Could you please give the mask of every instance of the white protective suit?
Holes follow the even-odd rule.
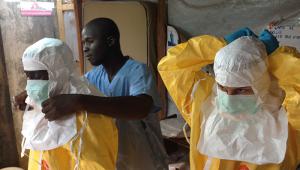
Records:
[[[264,45],[260,41],[253,37],[241,37],[218,51],[214,63],[214,70],[216,82],[223,86],[230,87],[244,87],[249,86],[253,89],[257,108],[255,114],[245,113],[232,114],[222,112],[219,108],[217,102],[217,96],[223,93],[215,84],[212,95],[203,103],[202,110],[204,116],[201,128],[201,136],[197,146],[198,150],[203,154],[212,157],[221,159],[245,161],[256,164],[281,163],[285,156],[288,133],[288,122],[285,110],[281,105],[283,101],[283,97],[282,92],[270,76],[266,62],[267,56]],[[239,95],[239,97],[250,97],[246,95]]]
[[[116,126],[112,118],[103,115],[84,112],[85,113],[78,113],[67,116],[61,119],[49,122],[41,111],[41,106],[29,98],[25,101],[30,105],[32,105],[34,109],[30,111],[26,110],[23,117],[23,121],[22,134],[24,138],[23,148],[31,150],[28,169],[36,169],[42,164],[40,160],[45,160],[51,169],[71,169],[75,168],[84,169],[114,169],[116,163],[117,149],[117,143],[118,139]],[[59,94],[85,94],[103,96],[96,88],[89,84],[87,80],[76,72],[74,60],[70,48],[60,40],[51,38],[44,38],[27,48],[24,53],[22,59],[25,71],[47,70],[49,79],[48,95],[52,97]]]

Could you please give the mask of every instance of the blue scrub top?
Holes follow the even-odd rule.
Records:
[[[153,77],[147,66],[132,59],[128,59],[124,65],[120,69],[116,74],[111,82],[109,81],[109,77],[106,71],[102,65],[95,67],[90,71],[85,74],[86,78],[103,93],[107,96],[134,96],[142,94],[146,94],[152,97],[153,101],[154,101],[154,105],[151,112],[158,112],[160,109],[160,101],[158,95]]]

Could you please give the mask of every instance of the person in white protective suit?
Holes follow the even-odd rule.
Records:
[[[32,170],[39,169],[66,170],[76,169],[87,170],[95,169],[100,170],[106,170],[115,169],[116,163],[118,134],[115,123],[112,118],[99,114],[88,113],[85,111],[75,112],[55,121],[49,121],[42,111],[42,102],[52,96],[60,94],[85,94],[99,96],[103,96],[98,90],[88,83],[86,79],[80,77],[75,68],[75,63],[70,48],[60,40],[51,38],[43,38],[26,49],[23,55],[22,60],[27,80],[26,91],[28,96],[26,99],[27,106],[23,118],[22,134],[24,138],[22,144],[22,155],[26,154],[24,149],[30,149],[28,170]]]
[[[166,86],[176,105],[191,129],[190,148],[190,165],[192,170],[294,170],[300,162],[300,132],[300,123],[299,88],[300,84],[299,73],[300,54],[293,48],[284,46],[270,50],[274,39],[264,44],[254,36],[243,36],[230,43],[222,38],[208,35],[191,38],[188,42],[180,44],[168,50],[168,54],[159,62],[158,70]],[[214,64],[214,77],[200,70],[208,64]]]
[[[278,163],[282,162],[285,155],[288,132],[288,123],[285,110],[281,106],[283,99],[283,93],[275,83],[271,81],[266,62],[267,54],[263,43],[254,37],[245,36],[234,41],[217,52],[214,64],[214,70],[216,83],[213,89],[213,93],[204,103],[202,109],[204,116],[201,128],[201,139],[198,143],[197,147],[200,152],[211,157],[213,157],[230,160],[238,160],[257,164]]]

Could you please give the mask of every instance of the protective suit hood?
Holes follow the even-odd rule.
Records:
[[[265,60],[267,56],[263,43],[254,37],[245,36],[240,38],[228,45],[223,48],[217,52],[214,63],[214,70],[217,82],[223,86],[236,87],[253,86],[254,82],[262,78],[265,74],[263,73],[267,72],[267,66]]]
[[[220,84],[224,86],[231,87],[240,87],[251,86],[255,94],[265,94],[270,85],[270,78],[268,73],[266,60],[267,54],[263,43],[254,37],[246,36],[238,39],[234,41],[217,52],[214,63],[215,80]]]
[[[72,53],[69,47],[63,42],[57,39],[49,38],[43,38],[26,49],[23,55],[22,60],[25,71],[47,70],[49,79],[48,96],[52,97],[59,94],[86,94],[103,96],[96,88],[89,84],[87,80],[83,77],[80,77],[75,68],[75,62],[73,59]],[[69,115],[59,120],[49,122],[45,117],[45,114],[41,111],[42,109],[41,104],[36,102],[29,97],[28,96],[25,102],[33,107],[33,110],[26,110],[23,116],[22,134],[24,137],[22,144],[22,153],[24,153],[24,149],[43,150],[50,150],[63,145],[70,141],[77,134],[76,121],[76,114]],[[87,113],[85,113],[86,117]]]
[[[277,83],[270,75],[268,71],[267,54],[263,43],[256,38],[251,36],[245,36],[236,40],[219,50],[216,55],[214,62],[214,66],[215,78],[216,82],[224,86],[231,87],[243,87],[248,86],[252,87],[254,93],[257,97],[260,104],[271,111],[277,111],[281,106],[283,98],[283,94]]]
[[[58,94],[74,94],[72,93],[81,94],[94,94],[103,95],[92,86],[89,83],[85,78],[81,78],[76,68],[75,62],[71,50],[65,43],[60,40],[52,38],[43,38],[27,48],[24,52],[22,59],[24,70],[28,71],[47,70],[49,77],[49,97],[54,96]]]

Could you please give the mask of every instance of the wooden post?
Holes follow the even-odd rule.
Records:
[[[76,26],[77,34],[78,40],[77,38],[78,46],[79,58],[80,70],[81,74],[84,74],[84,60],[83,53],[82,38],[81,34],[82,28],[82,0],[73,0],[75,16]]]
[[[57,1],[56,6],[58,23],[59,31],[59,39],[62,39],[60,40],[65,41],[65,37],[64,22],[63,9],[62,0],[57,0],[56,3]]]
[[[8,79],[6,70],[4,54],[3,45],[1,34],[1,29],[0,31],[0,168],[2,168],[12,166],[18,166],[19,164],[19,159],[16,144],[16,136],[15,136],[13,120],[12,115],[10,97],[8,83]]]
[[[74,10],[74,4],[70,3],[71,4],[64,4],[62,5],[62,9],[63,13],[65,11],[69,11],[72,10],[70,11]]]
[[[64,41],[65,41],[65,33],[64,12],[67,11],[74,11],[75,18],[76,24],[76,28],[77,34],[78,39],[76,40],[78,45],[79,62],[80,72],[82,74],[84,74],[84,67],[83,54],[81,40],[81,7],[82,5],[81,4],[82,2],[78,0],[74,0],[70,3],[64,4],[63,5],[62,0],[57,0],[57,13],[59,32],[59,38]]]
[[[167,23],[167,12],[166,7],[165,0],[160,0],[158,1],[157,20],[157,61],[161,61],[159,60],[166,55],[166,51],[167,33],[166,25]],[[162,119],[166,117],[167,113],[168,102],[167,97],[167,92],[163,82],[159,74],[157,74],[157,85],[160,97],[161,97],[162,103],[162,110],[160,114],[160,118]]]

